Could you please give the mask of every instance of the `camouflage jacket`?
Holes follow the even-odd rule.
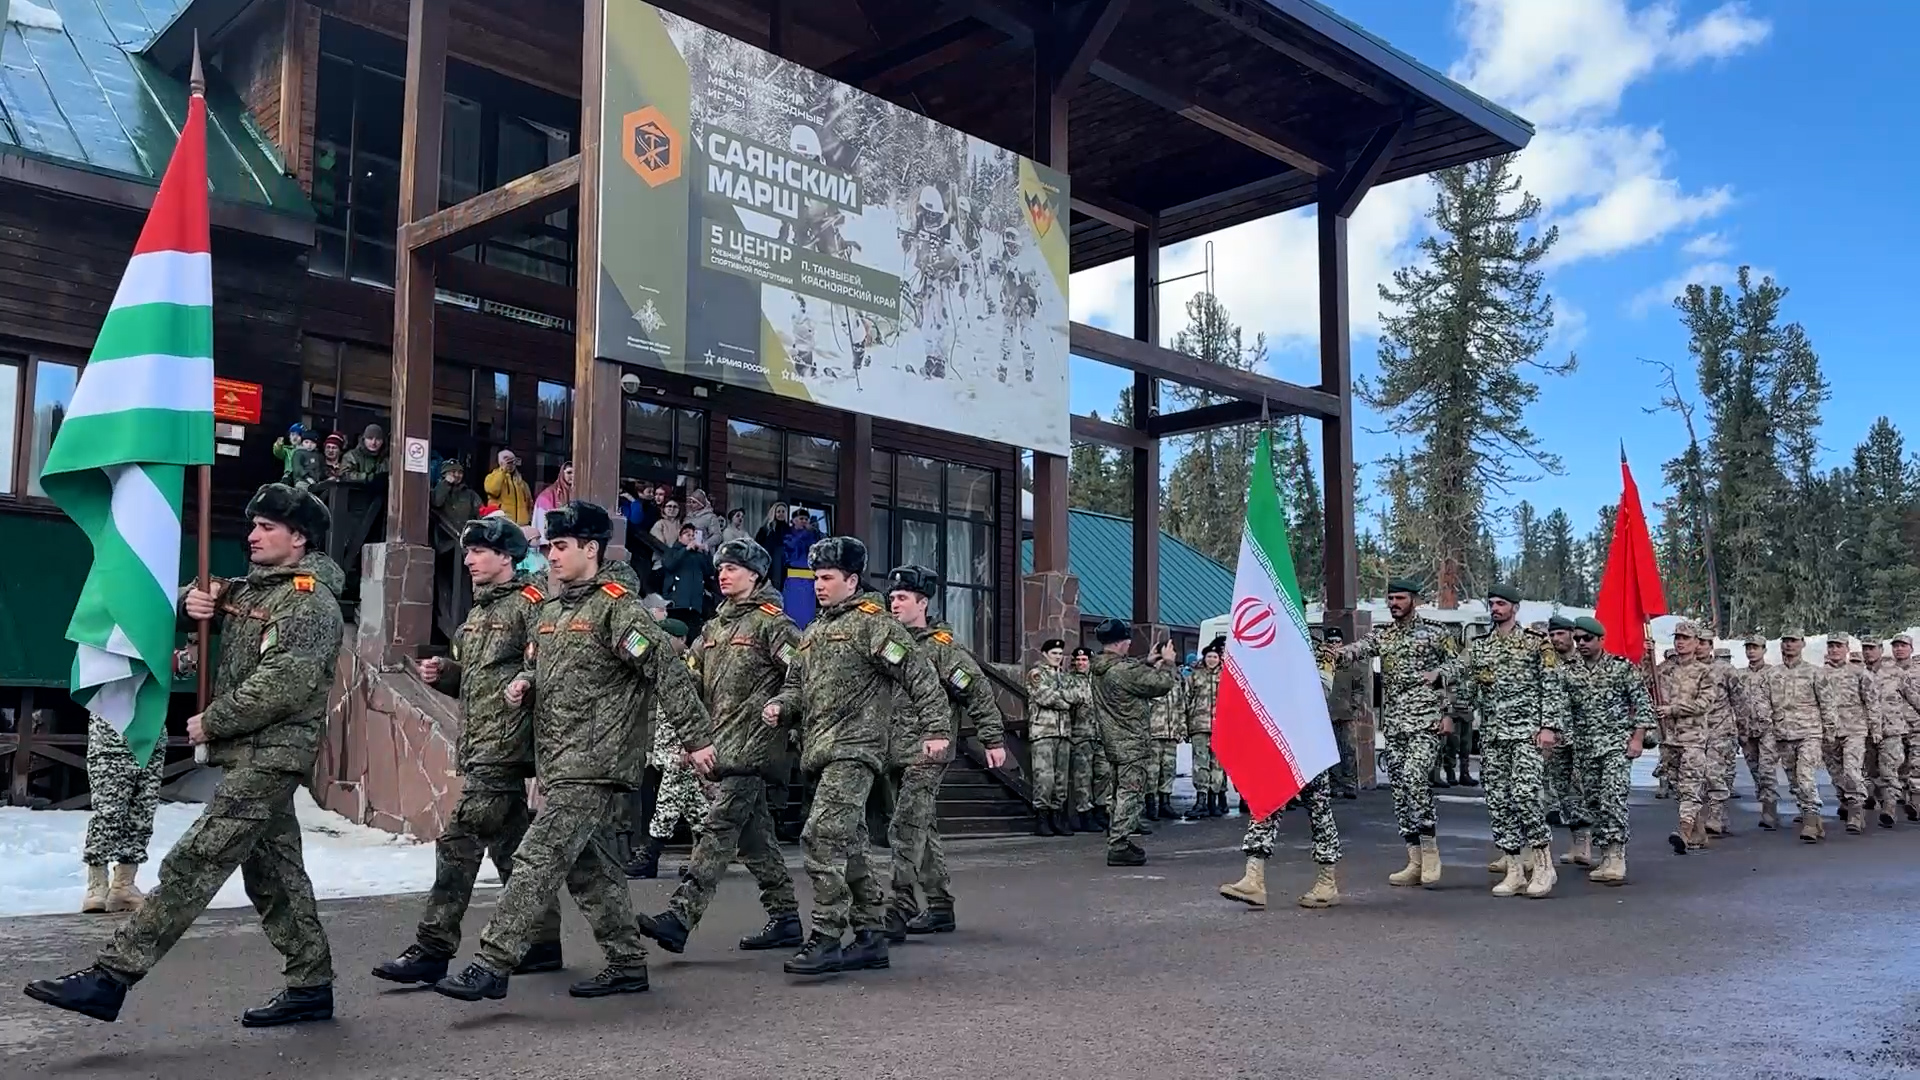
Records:
[[[1555,669],[1567,692],[1569,708],[1568,736],[1576,753],[1594,755],[1625,751],[1627,739],[1635,729],[1652,728],[1654,721],[1653,705],[1641,673],[1636,666],[1617,656],[1604,654],[1596,661],[1587,661],[1576,657]]]
[[[1090,671],[1084,674],[1067,672],[1066,677],[1070,689],[1071,711],[1071,736],[1074,740],[1098,743],[1101,739],[1101,730],[1093,707],[1093,679]]]
[[[1404,622],[1390,622],[1373,630],[1365,638],[1341,647],[1335,654],[1341,667],[1380,658],[1384,697],[1380,727],[1386,734],[1404,734],[1430,730],[1439,721],[1443,694],[1424,677],[1458,654],[1458,642],[1443,625],[1414,617]]]
[[[647,764],[655,768],[664,769],[677,763],[684,751],[681,734],[677,729],[674,716],[665,709],[662,695],[654,694],[650,706],[650,738]],[[663,664],[668,660],[680,665],[687,665],[688,653],[686,647],[669,635],[663,646],[665,651],[660,659]]]
[[[1071,674],[1052,667],[1044,662],[1028,670],[1026,677],[1028,696],[1027,722],[1029,739],[1072,737],[1073,715],[1078,680]]]
[[[212,682],[213,698],[201,716],[209,748],[210,765],[304,774],[312,771],[326,721],[327,705],[343,636],[343,621],[337,598],[346,576],[329,556],[312,552],[291,566],[255,566],[245,578],[227,580],[218,602],[213,628],[220,634],[220,651]]]
[[[618,574],[605,565],[594,578],[569,584],[537,609],[532,669],[519,676],[532,684],[535,697],[534,743],[537,773],[543,784],[571,781],[639,788],[650,748],[656,701],[671,717],[685,750],[696,750],[712,744],[711,723],[689,669],[679,660],[670,638],[644,610],[637,595],[617,580]]]
[[[1837,666],[1827,665],[1819,669],[1821,692],[1818,696],[1824,736],[1865,736],[1869,734],[1870,722],[1877,703],[1871,677],[1863,666],[1854,666],[1843,662]]]
[[[1113,761],[1133,761],[1148,757],[1151,735],[1151,716],[1154,701],[1172,694],[1179,677],[1171,668],[1159,668],[1128,656],[1100,652],[1091,661],[1091,701],[1097,726],[1108,757]]]
[[[1768,668],[1764,676],[1774,729],[1773,734],[1776,739],[1791,740],[1817,739],[1823,736],[1822,708],[1819,701],[1822,691],[1819,670],[1802,658],[1792,664],[1785,663]]]
[[[780,704],[782,724],[798,727],[802,742],[802,769],[816,774],[832,761],[854,761],[878,772],[887,765],[895,723],[923,738],[953,738],[952,718],[940,680],[926,654],[914,646],[910,633],[889,614],[878,595],[864,592],[838,604],[822,607],[802,633],[781,691],[773,700]],[[897,690],[905,690],[905,702],[895,700]]]
[[[451,659],[443,661],[436,688],[459,697],[464,721],[456,752],[456,768],[470,776],[477,771],[502,774],[501,779],[533,776],[532,704],[524,699],[520,706],[509,705],[504,696],[505,689],[525,668],[530,643],[534,640],[538,607],[546,601],[545,593],[526,576],[518,576],[505,583],[483,587],[475,594],[468,616],[451,641]]]
[[[1742,738],[1771,738],[1773,729],[1771,705],[1767,693],[1767,668],[1763,665],[1734,669],[1731,688],[1737,692],[1735,697],[1737,733]]]
[[[1714,738],[1729,738],[1737,735],[1739,728],[1739,714],[1743,706],[1743,691],[1738,672],[1728,660],[1716,658],[1711,662],[1720,686],[1715,705],[1708,718],[1710,731]]]
[[[1724,695],[1724,685],[1713,663],[1690,659],[1684,662],[1667,661],[1661,664],[1656,673],[1662,699],[1671,712],[1664,724],[1663,736],[1674,746],[1703,746],[1708,742],[1710,731],[1709,715],[1720,706],[1719,699]]]
[[[1329,696],[1330,719],[1336,724],[1349,722],[1358,718],[1368,706],[1367,693],[1369,671],[1357,666],[1346,666],[1334,673],[1332,689]]]
[[[963,729],[972,728],[984,747],[991,749],[1004,746],[1004,722],[990,682],[971,653],[955,641],[950,627],[942,623],[911,630],[916,651],[925,655],[942,687],[950,716],[947,738],[956,738]],[[924,740],[935,736],[910,723],[894,724],[890,763],[901,768],[925,761]],[[898,718],[912,717],[912,703],[903,692]]]
[[[1188,696],[1188,684],[1186,678],[1174,671],[1174,686],[1168,694],[1153,701],[1150,711],[1149,733],[1154,740],[1180,741],[1186,737],[1185,718]]]
[[[1509,632],[1495,632],[1476,639],[1464,652],[1437,668],[1442,680],[1465,683],[1469,688],[1468,696],[1480,712],[1482,737],[1492,741],[1530,740],[1542,729],[1565,731],[1567,710],[1563,682],[1552,673],[1559,661],[1545,637],[1516,627]]]
[[[1208,669],[1203,662],[1188,680],[1187,687],[1186,731],[1189,737],[1196,733],[1210,734],[1212,730],[1221,669]]]
[[[389,472],[389,458],[385,448],[378,454],[368,452],[363,445],[357,444],[342,456],[341,480],[368,481],[385,477]]]
[[[1876,739],[1908,736],[1920,722],[1920,715],[1916,715],[1916,701],[1920,701],[1920,686],[1915,686],[1907,671],[1890,658],[1884,656],[1877,666],[1871,669],[1876,705],[1874,718]]]
[[[688,653],[687,663],[696,676],[715,728],[715,743],[719,773],[758,773],[784,781],[785,731],[765,724],[761,715],[765,705],[780,690],[799,641],[799,631],[784,611],[777,591],[765,586],[746,600],[724,600]]]

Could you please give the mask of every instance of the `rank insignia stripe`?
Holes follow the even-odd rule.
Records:
[[[881,606],[871,601],[863,601],[858,606],[858,610],[868,614],[881,614],[883,610]]]
[[[297,591],[307,593],[313,592],[315,588],[315,578],[310,575],[294,575],[293,586]]]
[[[621,598],[627,595],[627,590],[623,586],[616,582],[604,582],[600,589],[609,596],[616,599]]]
[[[953,638],[951,634],[943,630],[934,632],[931,636],[933,640],[943,645],[949,645],[953,643]]]
[[[545,598],[542,592],[536,587],[532,585],[528,585],[521,590],[521,595],[533,603],[538,604],[544,602]]]
[[[784,614],[783,608],[778,605],[769,602],[760,605],[760,610],[767,614],[776,616]]]

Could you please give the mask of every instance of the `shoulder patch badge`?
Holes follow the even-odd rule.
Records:
[[[907,654],[907,647],[899,641],[888,641],[883,647],[879,655],[887,664],[898,665],[904,660]]]
[[[759,605],[760,610],[767,614],[776,616],[784,614],[783,608],[777,604],[768,602]]]
[[[293,587],[298,591],[306,593],[314,592],[316,580],[312,575],[298,574],[293,577]]]
[[[630,656],[637,659],[646,654],[650,647],[650,643],[644,634],[638,629],[629,631],[622,642],[621,649]],[[615,583],[607,583],[611,585]]]
[[[956,690],[963,691],[968,689],[972,682],[971,676],[966,670],[956,668],[948,679],[950,683]]]
[[[600,589],[608,595],[616,599],[623,597],[627,594],[626,588],[616,582],[604,582]]]
[[[942,630],[934,632],[931,636],[933,640],[943,645],[949,645],[953,643],[953,637],[949,632]]]
[[[524,587],[521,591],[521,595],[526,598],[529,602],[536,604],[544,602],[545,598],[543,593],[535,586],[530,584]]]
[[[278,635],[276,625],[269,625],[262,635],[259,646],[259,652],[263,655],[272,649],[277,645]]]
[[[880,614],[884,611],[878,604],[870,600],[866,601],[862,601],[858,606],[858,610],[867,614]]]
[[[778,659],[784,665],[790,665],[795,655],[794,645],[786,644],[781,647],[778,653]]]

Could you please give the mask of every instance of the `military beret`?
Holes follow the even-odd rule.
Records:
[[[497,552],[516,562],[525,557],[528,549],[527,539],[524,530],[517,524],[503,516],[478,519],[467,522],[461,531],[460,542],[464,548],[483,548]]]
[[[716,566],[729,564],[737,566],[764,579],[770,571],[771,557],[764,547],[751,538],[736,538],[723,542],[715,552],[714,561]]]
[[[1801,627],[1789,627],[1781,632],[1780,637],[1783,640],[1804,640],[1806,636],[1806,632]]]
[[[1201,651],[1202,656],[1208,653],[1223,653],[1226,646],[1226,640],[1224,635],[1217,635],[1214,639],[1205,646]]]
[[[1091,657],[1091,650],[1084,646],[1078,646],[1073,649],[1072,655],[1075,659]]]
[[[1598,619],[1591,616],[1582,616],[1573,620],[1575,629],[1586,632],[1596,638],[1603,638],[1606,632],[1604,626]]]
[[[249,501],[244,512],[246,519],[267,518],[305,536],[310,549],[324,544],[330,521],[330,513],[325,505],[308,491],[278,483],[269,483],[259,488]]]
[[[1056,638],[1052,639],[1048,639],[1041,644],[1040,650],[1043,654],[1057,649],[1064,650],[1065,644],[1063,639]]]
[[[1097,626],[1095,632],[1095,640],[1103,645],[1132,640],[1133,635],[1132,627],[1127,623],[1117,619],[1107,619]]]
[[[582,500],[572,500],[566,506],[548,511],[545,520],[544,536],[549,541],[571,538],[582,543],[597,541],[604,545],[612,540],[612,523],[607,511],[597,504]]]
[[[1345,639],[1343,629],[1337,626],[1330,626],[1325,628],[1323,635],[1324,640],[1331,643],[1344,643]]]
[[[1555,613],[1547,622],[1547,626],[1550,631],[1571,630],[1576,626],[1574,619],[1562,614]]]
[[[852,575],[858,575],[866,571],[867,549],[863,542],[856,538],[847,536],[830,536],[815,542],[808,550],[808,564],[814,570],[833,570]]]
[[[1765,648],[1768,643],[1766,638],[1763,634],[1755,633],[1748,635],[1745,639],[1745,645]]]
[[[1521,603],[1522,595],[1519,589],[1509,584],[1498,584],[1487,589],[1486,594],[1489,599],[1500,599],[1515,604]]]
[[[1896,644],[1905,644],[1912,646],[1914,642],[1912,635],[1903,632],[1894,636],[1891,641]]]
[[[1405,593],[1418,596],[1424,593],[1424,586],[1416,579],[1408,577],[1396,577],[1389,580],[1387,587],[1387,594],[1400,593]]]
[[[659,624],[662,630],[675,639],[684,642],[688,635],[689,627],[679,619],[669,618],[662,620]]]
[[[934,571],[923,566],[909,564],[894,568],[887,575],[886,592],[905,591],[930,599],[939,592],[940,579]]]

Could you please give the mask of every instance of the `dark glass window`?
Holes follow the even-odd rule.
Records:
[[[996,473],[990,470],[906,454],[875,451],[872,466],[874,481],[873,537],[869,541],[873,565],[882,572],[893,565],[916,564],[936,570],[945,585],[935,613],[951,626],[958,639],[984,656],[992,655],[995,640],[994,605],[998,548],[995,525]]]

